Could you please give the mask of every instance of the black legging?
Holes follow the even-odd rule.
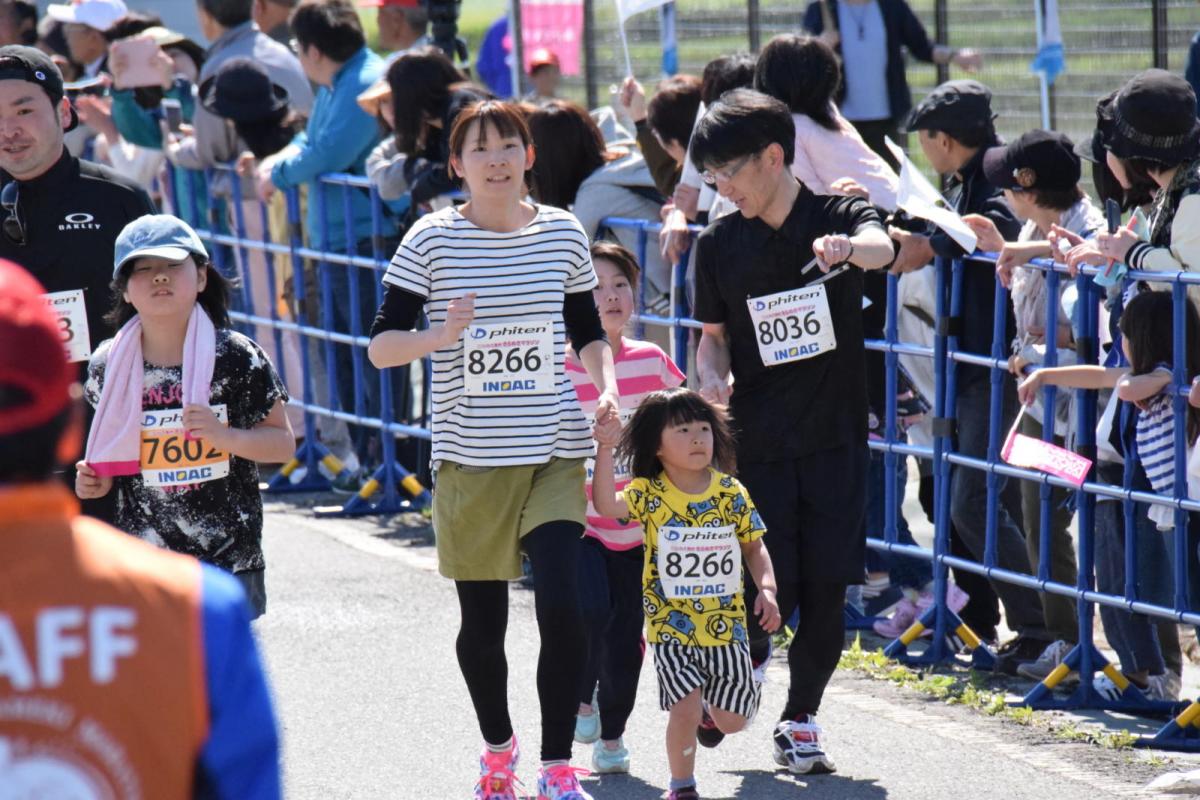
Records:
[[[578,700],[578,689],[584,662],[586,645],[577,594],[578,553],[583,526],[572,522],[556,521],[539,526],[522,538],[522,546],[530,560],[533,572],[536,613],[541,642],[537,673],[537,685],[542,717],[541,760],[570,760]],[[455,581],[461,610],[461,625],[456,644],[458,660],[477,715],[484,741],[501,745],[514,735],[507,703],[507,664],[504,647],[508,615],[508,583],[503,581]]]
[[[788,698],[781,719],[794,719],[803,714],[817,714],[825,689],[839,662],[844,642],[844,608],[846,584],[810,581],[794,582],[779,582],[777,599],[782,618],[786,622],[795,610],[799,609],[799,622],[788,652],[790,679]],[[758,593],[753,581],[747,578],[745,585],[745,598],[749,627],[751,658],[757,664],[766,659],[769,652],[770,636],[762,630],[752,609]]]

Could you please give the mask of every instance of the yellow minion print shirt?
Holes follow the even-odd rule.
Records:
[[[746,490],[734,477],[710,469],[712,478],[707,490],[699,494],[688,494],[676,487],[663,472],[655,479],[635,478],[623,490],[631,518],[641,523],[645,531],[645,557],[643,575],[643,605],[647,620],[647,639],[652,643],[675,643],[697,646],[720,646],[736,641],[747,641],[746,616],[740,568],[727,586],[735,591],[724,594],[702,594],[691,597],[669,597],[660,574],[660,532],[665,530],[673,537],[678,537],[680,529],[732,529],[737,544],[729,543],[723,552],[717,546],[707,562],[698,559],[692,564],[670,557],[671,566],[686,575],[691,566],[697,576],[697,586],[710,587],[724,585],[718,582],[722,559],[729,558],[740,564],[740,544],[752,542],[765,534],[765,527]]]

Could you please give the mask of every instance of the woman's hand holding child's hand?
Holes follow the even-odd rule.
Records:
[[[76,463],[76,471],[75,494],[82,499],[93,499],[105,496],[112,488],[112,476],[101,476],[83,460]]]
[[[614,415],[604,422],[598,421],[594,427],[593,436],[597,443],[603,447],[615,448],[619,441],[621,434],[621,425],[618,417]]]

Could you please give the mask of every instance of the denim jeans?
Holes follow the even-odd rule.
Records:
[[[869,571],[888,570],[891,584],[898,587],[920,589],[932,580],[932,562],[896,553],[869,549],[867,562]],[[872,450],[867,480],[867,499],[866,518],[867,534],[869,538],[885,539],[885,511],[886,507],[885,484],[885,453]],[[896,453],[896,464],[894,469],[896,518],[896,539],[898,543],[912,545],[916,544],[902,511],[907,477],[907,465],[905,456]]]
[[[1132,613],[1106,605],[1100,605],[1100,616],[1106,639],[1118,655],[1123,670],[1128,673],[1146,671],[1153,675],[1162,674],[1166,668],[1163,649],[1156,620],[1145,615]],[[1173,580],[1171,572],[1168,538],[1156,530],[1154,523],[1147,518],[1145,505],[1137,504],[1134,511],[1137,557],[1137,598],[1146,602],[1171,604]],[[1123,504],[1118,501],[1095,503],[1095,572],[1097,591],[1122,597],[1125,592],[1125,521]],[[1109,463],[1099,465],[1100,481],[1117,486],[1122,485],[1122,467]]]
[[[983,563],[987,525],[987,472],[969,467],[953,465],[951,480],[951,518],[961,541],[974,560]],[[956,406],[957,452],[970,457],[982,459],[986,457],[991,423],[989,416],[990,382],[974,380],[959,389]],[[991,581],[1005,609],[1008,627],[1018,633],[1041,639],[1048,639],[1040,597],[1035,590],[1002,581]],[[997,567],[1029,575],[1031,570],[1022,529],[1000,498],[1007,484],[1006,477],[998,475],[996,506]],[[1001,438],[1015,419],[1016,405],[1015,385],[1006,375],[1001,385],[1002,405],[998,431]]]

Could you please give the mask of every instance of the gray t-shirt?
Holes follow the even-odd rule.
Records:
[[[891,113],[887,84],[887,32],[879,4],[873,0],[865,4],[838,3],[838,17],[846,92],[840,108],[843,116],[852,121],[868,121],[890,119]]]

